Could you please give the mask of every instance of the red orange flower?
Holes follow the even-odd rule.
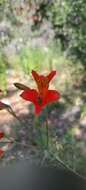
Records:
[[[46,93],[49,87],[49,84],[52,79],[55,75],[56,73],[56,71],[53,71],[49,73],[50,74],[46,76],[40,75],[36,72],[37,71],[32,70],[32,74],[36,82],[40,95],[43,95],[43,97]]]
[[[21,90],[23,90],[23,91],[20,95],[22,98],[33,103],[35,106],[35,112],[37,115],[40,114],[44,107],[48,104],[58,100],[60,97],[60,95],[58,91],[54,90],[49,90],[48,87],[49,89],[49,84],[52,79],[56,73],[56,71],[53,71],[49,73],[50,74],[46,76],[42,75],[39,75],[36,71],[32,71],[32,74],[36,82],[38,89],[38,91],[34,89],[31,89],[22,84],[18,83],[14,83],[15,86]]]

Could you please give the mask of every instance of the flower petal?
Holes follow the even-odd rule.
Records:
[[[56,74],[56,71],[52,71],[49,73],[50,74],[46,76],[46,77],[48,81],[48,84]]]
[[[59,100],[60,96],[60,93],[58,91],[54,90],[48,90],[46,94],[46,96],[42,97],[43,102],[42,103],[40,106],[38,103],[35,103],[35,111],[38,116],[44,108],[46,105],[47,107],[47,104],[54,102]]]
[[[35,105],[35,114],[38,115],[40,114],[43,108],[42,107],[42,106],[37,103],[33,104]]]
[[[37,85],[40,80],[40,76],[36,71],[32,70],[32,73],[33,77],[37,83]]]
[[[24,99],[33,103],[35,107],[35,112],[37,115],[41,112],[41,108],[42,110],[40,103],[39,105],[38,99],[39,95],[37,91],[33,89],[29,89],[31,90],[26,90],[21,93],[20,96]]]
[[[34,89],[29,89],[31,90],[24,90],[20,95],[22,98],[28,101],[30,101],[34,103],[36,102],[36,97],[38,96],[38,92]]]
[[[59,100],[60,96],[60,93],[58,91],[54,90],[48,90],[46,96],[43,101],[43,107],[50,103],[51,103],[55,101]]]
[[[49,87],[47,78],[43,75],[38,75],[36,71],[32,70],[32,74],[36,82],[39,92],[41,95],[45,95],[47,90],[48,90],[48,86]]]

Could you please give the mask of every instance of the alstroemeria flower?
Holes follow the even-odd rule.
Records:
[[[36,71],[32,71],[32,74],[37,84],[38,90],[34,89],[31,89],[24,85],[19,83],[15,83],[14,85],[21,90],[23,90],[23,91],[20,95],[22,98],[33,103],[35,107],[35,112],[38,116],[40,114],[44,107],[46,107],[46,105],[53,102],[58,100],[60,97],[60,93],[58,91],[54,90],[50,90],[48,89],[49,87],[49,83],[56,73],[56,71],[52,71],[49,75],[45,76],[41,75],[38,75]]]

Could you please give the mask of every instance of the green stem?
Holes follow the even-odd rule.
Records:
[[[46,131],[47,143],[47,150],[49,147],[49,130],[48,127],[49,129],[48,124],[48,115],[46,110]]]
[[[9,143],[17,143],[15,144],[23,146],[27,148],[31,148],[36,147],[34,145],[30,144],[29,145],[25,143],[26,144],[24,144],[20,142],[18,141],[20,140],[14,139],[15,140],[10,140],[8,137],[7,140],[4,141],[0,141],[0,144]]]
[[[64,167],[77,176],[85,180],[86,180],[86,177],[85,177],[81,175],[76,171],[72,169],[69,165],[64,163],[59,157],[60,156],[56,156],[55,159]],[[50,152],[49,152],[52,157],[54,155]]]
[[[41,131],[41,126],[39,120],[39,119],[36,115],[35,119],[36,127],[39,133],[41,141],[42,146],[43,145],[43,141]]]

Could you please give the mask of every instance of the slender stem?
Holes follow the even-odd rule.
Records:
[[[14,141],[14,142],[19,145],[26,147],[26,148],[35,147],[35,146],[30,144],[30,145],[23,143],[22,143],[17,140]]]
[[[35,117],[35,122],[40,136],[41,143],[43,146],[43,141],[41,132],[41,128],[38,116]]]
[[[46,117],[46,130],[47,142],[47,149],[49,146],[49,140],[48,127],[48,122]]]
[[[8,139],[4,141],[0,141],[1,144],[6,143],[15,143],[19,145],[21,145],[28,148],[33,147],[35,146],[33,145],[29,145],[24,143],[18,142],[20,141],[16,139],[12,140]]]
[[[47,150],[49,147],[49,132],[48,125],[49,127],[48,122],[48,114],[46,109],[46,130],[47,142]]]
[[[72,169],[69,165],[64,163],[57,155],[55,158],[62,166],[63,164],[63,167],[67,168],[67,169],[77,176],[85,180],[86,180],[86,177],[84,177],[77,172]],[[52,157],[54,155],[50,152],[48,152],[51,154]]]

